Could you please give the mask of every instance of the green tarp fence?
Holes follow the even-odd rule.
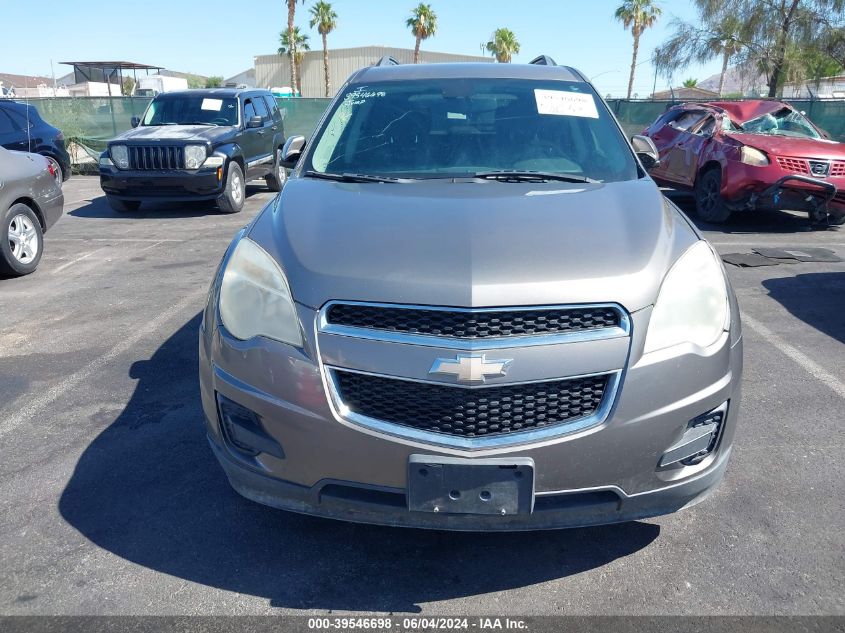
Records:
[[[36,107],[46,121],[62,130],[67,139],[80,145],[90,157],[95,158],[98,152],[105,148],[107,141],[131,127],[130,121],[133,116],[141,116],[149,102],[150,98],[126,97],[87,97],[83,98],[48,98],[30,99],[30,103]],[[330,100],[323,98],[279,98],[278,102],[284,116],[286,134],[310,135]],[[629,136],[640,132],[665,110],[678,102],[612,99],[606,101]],[[789,100],[792,105],[805,113],[820,127],[828,132],[834,140],[845,142],[845,100]],[[76,153],[74,157],[77,161],[85,154]]]

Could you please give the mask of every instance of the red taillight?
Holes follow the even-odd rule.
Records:
[[[47,169],[53,178],[57,177],[56,176],[56,171],[52,162],[48,160],[47,161]]]

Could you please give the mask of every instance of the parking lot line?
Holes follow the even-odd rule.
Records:
[[[782,352],[788,357],[799,365],[819,381],[827,386],[845,400],[845,383],[822,367],[811,358],[784,340],[761,323],[744,312],[741,317],[742,323],[748,326],[769,343]]]
[[[52,271],[54,275],[55,274],[60,272],[71,266],[76,263],[81,261],[105,249],[107,247],[101,247],[91,251],[72,260],[63,264]]]
[[[203,286],[184,296],[181,300],[168,309],[161,312],[156,318],[146,321],[145,325],[137,329],[106,352],[74,373],[70,374],[38,395],[29,394],[27,401],[19,408],[16,416],[0,421],[0,438],[4,436],[28,420],[36,416],[64,395],[75,388],[116,358],[130,349],[139,342],[149,336],[155,336],[168,321],[181,313],[192,304],[200,301],[206,290]]]

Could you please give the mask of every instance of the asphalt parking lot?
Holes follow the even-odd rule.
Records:
[[[199,315],[213,271],[231,236],[273,196],[262,186],[250,186],[244,212],[228,217],[204,206],[144,208],[138,213],[119,215],[109,209],[94,177],[74,177],[65,184],[66,215],[48,234],[40,269],[28,278],[0,280],[0,574],[0,614],[249,614],[345,611],[462,615],[623,614],[845,614],[845,537],[843,533],[845,465],[845,263],[799,263],[753,268],[728,267],[743,312],[746,366],[741,420],[727,477],[711,499],[692,509],[654,520],[572,531],[506,534],[454,534],[351,525],[275,511],[239,498],[229,487],[204,438],[196,372]],[[773,213],[740,219],[705,234],[722,253],[748,252],[756,246],[826,247],[845,259],[845,227],[808,232],[804,216]]]

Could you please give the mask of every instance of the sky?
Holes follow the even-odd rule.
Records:
[[[48,20],[39,20],[37,43],[32,42],[32,4],[18,0],[0,0],[0,24],[5,25],[0,42],[0,72],[51,76],[51,59],[57,78],[72,70],[61,61],[119,60],[158,65],[171,70],[229,77],[252,67],[254,56],[276,52],[280,30],[286,27],[286,10],[284,0],[253,0],[244,3],[227,0],[150,0],[136,1],[50,0]],[[591,78],[602,95],[625,96],[632,53],[632,36],[612,17],[619,0],[427,0],[439,17],[436,35],[423,43],[423,50],[482,55],[481,46],[497,27],[511,28],[522,47],[514,62],[526,62],[541,53],[552,56],[558,63],[574,66]],[[330,0],[338,16],[338,28],[329,35],[329,48],[380,45],[413,48],[415,38],[404,24],[416,0]],[[653,92],[654,68],[648,60],[654,49],[672,34],[671,19],[695,20],[695,12],[688,0],[659,0],[663,15],[657,25],[642,36],[634,92],[644,98]],[[718,59],[703,66],[695,65],[676,74],[674,86],[691,77],[701,80],[720,71]],[[319,34],[308,26],[308,10],[315,0],[297,4],[297,25],[310,34],[312,49],[321,47]],[[667,79],[657,78],[657,90],[668,87]]]

